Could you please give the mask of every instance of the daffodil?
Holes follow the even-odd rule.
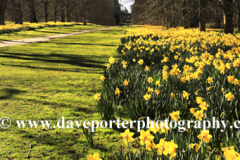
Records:
[[[144,97],[144,99],[148,101],[151,97],[151,95],[147,94],[146,94],[142,97]]]
[[[120,92],[119,88],[116,88],[115,92],[115,96],[116,95],[120,96]]]
[[[182,96],[183,94],[183,98],[187,99],[188,101],[189,97],[190,94],[185,91],[184,90]]]
[[[214,78],[208,77],[207,82],[210,84],[214,82],[213,79]]]
[[[160,80],[158,80],[157,82],[156,80],[156,85],[159,86],[160,86]]]
[[[124,84],[126,86],[128,86],[129,83],[130,82],[125,79]]]
[[[161,133],[165,133],[168,134],[168,132],[170,129],[168,123],[163,122],[161,125],[160,130]]]
[[[141,59],[138,61],[139,65],[143,65],[144,62],[143,59]]]
[[[149,130],[151,131],[155,134],[159,131],[159,127],[155,125],[157,124],[154,122],[150,122],[150,126]]]
[[[169,159],[170,158],[171,159],[176,156],[176,150],[178,147],[177,143],[176,145],[172,140],[169,142],[165,143],[165,147],[166,149],[167,150],[163,151],[164,155],[166,155],[166,156],[170,155]]]
[[[152,83],[153,81],[152,77],[148,77],[148,81],[147,79],[148,83]]]
[[[87,158],[89,160],[103,160],[100,158],[100,154],[97,152],[96,152],[92,155],[88,155]]]
[[[203,110],[200,110],[193,113],[193,114],[196,118],[197,119],[201,121],[202,121],[203,115]]]
[[[195,149],[195,150],[197,153],[200,148],[202,146],[196,143],[194,144],[189,144],[189,147],[192,149],[196,148]]]
[[[154,138],[153,134],[152,136],[149,129],[148,131],[147,129],[146,133],[143,129],[142,131],[141,129],[139,138],[140,140],[140,144],[142,145],[147,144],[151,144],[151,143]]]
[[[157,154],[161,156],[163,153],[163,151],[164,153],[166,149],[165,146],[166,141],[164,139],[160,139],[159,144],[155,145],[155,149],[156,147],[158,149]]]
[[[171,98],[175,98],[175,94],[173,93],[170,94]]]
[[[104,81],[105,79],[105,78],[102,74],[100,77],[100,80]]]
[[[176,111],[173,112],[169,114],[171,116],[172,120],[175,120],[177,122],[180,118],[179,114],[181,113],[178,111],[174,112]]]
[[[157,97],[160,93],[160,90],[155,90],[155,92],[157,95]]]
[[[115,62],[115,59],[112,57],[109,58],[109,63],[112,64],[116,63]]]
[[[147,65],[145,68],[146,71],[149,71],[150,69],[149,65],[148,67]]]
[[[198,139],[202,140],[202,142],[204,142],[209,143],[209,142],[212,137],[213,136],[209,134],[209,130],[205,130],[207,131],[200,131],[202,132],[198,135]]]
[[[228,101],[232,101],[232,99],[236,98],[234,96],[234,94],[233,96],[231,92],[229,92],[229,93],[225,95],[225,97]]]
[[[100,100],[100,95],[101,94],[97,93],[94,95],[94,99],[98,101]]]
[[[135,134],[132,132],[131,133],[129,129],[126,129],[125,132],[120,134],[122,136],[123,140],[127,146],[128,141],[129,142],[133,142],[134,140],[132,136]]]
[[[190,108],[190,113],[195,113],[197,109],[198,111],[198,108],[197,108]]]
[[[203,98],[201,97],[196,97],[196,100],[197,104],[201,104],[203,102]]]
[[[155,143],[153,141],[151,144],[147,143],[146,146],[146,150],[151,151],[155,148]]]
[[[148,88],[148,93],[153,93],[154,92],[153,88],[149,87]]]
[[[199,106],[202,110],[207,110],[209,106],[206,101],[202,102],[201,102]]]

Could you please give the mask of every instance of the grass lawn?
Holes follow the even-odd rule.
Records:
[[[37,29],[33,31],[27,31],[29,30],[24,31],[16,32],[8,34],[9,33],[1,34],[0,35],[0,42],[2,41],[15,40],[25,38],[29,38],[40,37],[52,35],[59,34],[67,33],[76,32],[84,30],[89,30],[91,29],[104,28],[109,26],[104,26],[93,24],[89,24],[87,25],[78,25],[70,26],[52,27],[45,27],[41,29]]]
[[[94,138],[94,148],[89,147],[86,139],[81,129],[42,129],[42,126],[35,129],[30,129],[30,127],[23,129],[18,128],[15,120],[53,120],[52,124],[64,117],[68,120],[100,120],[100,116],[96,109],[96,102],[93,98],[93,95],[100,90],[101,82],[99,78],[109,57],[112,56],[118,57],[115,53],[117,45],[120,44],[120,39],[123,35],[123,30],[128,27],[119,27],[110,30],[100,31],[56,39],[52,41],[0,48],[0,111],[0,117],[4,116],[9,117],[12,121],[11,127],[7,129],[0,129],[0,159],[24,159],[29,155],[30,158],[71,159],[86,159],[86,156],[97,151],[103,156],[111,157],[112,153],[116,151],[118,145],[124,144],[118,131],[110,129],[98,129]],[[8,40],[20,38],[25,38],[78,31],[84,29],[99,28],[104,26],[84,26],[80,26],[56,28],[46,28],[35,31],[20,32],[7,35],[1,35],[1,40]]]

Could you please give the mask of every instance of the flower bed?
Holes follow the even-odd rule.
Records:
[[[20,25],[22,24],[12,24],[0,25],[0,34],[7,33],[17,32],[23,30],[33,30],[42,28],[47,27],[51,27],[68,26],[73,26],[77,24],[83,24],[81,23],[64,22],[59,22],[55,23],[53,22],[43,23],[45,22],[39,23],[34,23],[24,22],[24,24]]]
[[[113,120],[118,118],[126,117],[132,120],[142,119],[146,121],[146,117],[150,117],[153,120],[174,120],[178,122],[185,120],[201,121],[206,120],[213,122],[214,118],[219,121],[224,120],[229,121],[225,130],[211,128],[205,132],[201,129],[194,129],[194,124],[191,124],[189,129],[184,132],[179,132],[179,128],[171,129],[167,132],[161,129],[145,131],[141,129],[140,141],[144,148],[140,152],[147,157],[152,158],[162,157],[180,159],[200,159],[213,158],[240,159],[240,130],[232,127],[235,120],[239,120],[240,112],[240,87],[239,89],[240,81],[240,48],[239,35],[235,36],[217,32],[201,32],[196,29],[186,29],[181,28],[169,29],[162,27],[145,26],[126,31],[126,36],[121,39],[123,44],[118,47],[118,51],[121,56],[118,61],[111,57],[101,78],[103,82],[102,92],[95,95],[95,98],[98,102],[98,109],[104,120]],[[132,140],[126,141],[126,137],[130,138],[129,131],[126,131],[122,138],[128,143]],[[135,154],[131,151],[125,155],[129,158]],[[123,153],[120,150],[118,159]]]

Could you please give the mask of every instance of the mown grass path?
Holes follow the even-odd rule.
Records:
[[[6,129],[0,129],[0,159],[24,159],[29,155],[29,158],[56,159],[85,159],[87,154],[91,154],[97,151],[110,158],[112,154],[116,150],[118,145],[123,144],[118,131],[107,129],[98,129],[94,138],[94,142],[95,148],[90,148],[81,129],[42,129],[42,127],[31,129],[29,126],[23,130],[17,127],[16,120],[52,120],[54,124],[64,116],[67,120],[100,120],[100,116],[96,110],[96,102],[93,98],[93,95],[100,90],[101,84],[99,77],[105,67],[104,65],[110,56],[119,56],[115,52],[118,44],[120,44],[120,39],[123,35],[123,31],[128,27],[118,27],[108,30],[100,31],[60,38],[50,41],[17,46],[6,47],[0,48],[0,117],[6,116],[12,120],[12,124],[10,128]],[[30,148],[31,143],[31,152],[29,154]]]
[[[104,26],[93,24],[89,24],[85,25],[81,25],[67,26],[49,27],[45,27],[40,29],[30,30],[24,30],[17,32],[0,34],[0,42],[4,41],[8,41],[21,39],[32,38],[40,37],[44,37],[52,35],[63,34],[75,32],[79,32],[79,31],[95,29],[100,28],[105,28],[108,26]]]
[[[104,30],[110,29],[115,27],[109,27],[107,28],[102,28],[98,29],[86,30],[78,32],[69,33],[53,35],[44,37],[40,37],[24,39],[8,41],[4,41],[0,42],[0,47],[12,46],[17,45],[22,45],[32,43],[48,41],[58,38],[64,37],[71,36],[79,34],[87,33],[92,32]]]

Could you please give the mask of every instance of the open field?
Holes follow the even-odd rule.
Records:
[[[87,25],[79,25],[69,26],[51,27],[45,27],[40,29],[36,29],[32,31],[27,30],[23,30],[18,32],[8,33],[0,34],[0,42],[3,41],[15,40],[19,39],[28,38],[42,37],[52,35],[67,33],[77,32],[85,30],[95,29],[100,28],[105,28],[108,26],[104,26],[93,24],[89,24]]]
[[[162,26],[121,26],[113,29],[60,38],[50,41],[18,46],[0,48],[0,84],[0,117],[9,117],[13,123],[9,129],[0,129],[0,158],[5,159],[23,159],[27,158],[52,159],[86,159],[87,155],[92,155],[97,152],[103,159],[121,159],[113,156],[120,146],[124,146],[122,155],[135,157],[136,150],[147,156],[141,159],[149,160],[163,157],[177,160],[194,159],[223,159],[232,156],[240,158],[239,131],[230,127],[231,123],[238,119],[240,113],[237,108],[239,104],[240,90],[239,66],[240,62],[240,44],[238,40],[240,35],[227,35],[218,30],[209,29],[205,32],[201,32],[197,29],[172,28],[168,29]],[[82,130],[74,124],[72,128],[66,121],[105,120],[119,119],[146,121],[146,116],[155,121],[157,120],[196,121],[208,120],[212,122],[214,116],[219,120],[231,120],[222,133],[217,127],[204,133],[202,128],[194,128],[196,124],[192,124],[184,132],[180,132],[186,125],[180,125],[175,128],[169,128],[169,124],[164,128],[144,128],[137,134],[137,126],[131,129],[133,136],[122,129],[97,129],[93,137],[93,146],[91,147]],[[17,120],[52,120],[51,127],[42,129],[40,122],[38,128],[31,128],[28,124],[25,129],[17,127]],[[65,117],[65,129],[52,127],[63,117]],[[122,139],[125,135],[129,136],[129,149],[126,144],[126,140]],[[41,35],[34,31],[35,36],[39,37]],[[59,29],[60,34],[65,32]],[[232,147],[229,151],[227,147]],[[121,158],[125,160],[130,158]]]
[[[12,126],[7,130],[0,129],[1,136],[0,137],[0,157],[4,159],[23,159],[27,157],[31,145],[31,149],[30,158],[79,159],[84,158],[88,155],[97,151],[101,151],[101,155],[110,156],[116,149],[116,141],[119,145],[123,143],[117,131],[106,129],[97,131],[94,137],[94,149],[90,148],[81,129],[43,129],[39,127],[38,129],[17,129],[15,120],[50,120],[57,121],[64,117],[70,120],[100,120],[99,113],[96,112],[96,102],[92,97],[100,88],[101,82],[99,79],[100,74],[103,70],[105,64],[110,56],[116,56],[115,51],[123,34],[124,27],[119,27],[109,30],[61,38],[51,41],[20,46],[16,46],[0,48],[0,75],[1,79],[0,83],[0,111],[1,109],[0,117],[6,116],[12,119]],[[46,35],[77,31],[81,29],[89,29],[89,26],[75,26],[73,27],[53,28],[47,28],[36,31],[29,31],[23,34],[22,32],[15,34],[1,36],[2,40]],[[96,26],[91,27],[96,29]]]

